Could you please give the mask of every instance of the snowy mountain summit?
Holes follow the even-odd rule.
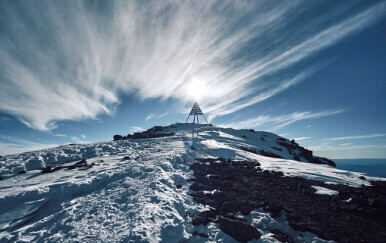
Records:
[[[113,141],[88,144],[71,145],[0,157],[0,242],[384,242],[386,235],[386,180],[336,168],[333,161],[315,156],[297,143],[271,133],[251,130],[237,130],[197,124],[176,123],[165,127],[156,126],[144,132],[125,136],[115,135]]]

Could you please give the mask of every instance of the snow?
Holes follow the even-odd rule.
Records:
[[[311,186],[317,191],[314,193],[324,195],[333,196],[338,194],[338,191],[332,190],[324,187],[316,186]]]
[[[56,242],[127,242],[131,241],[152,242],[177,242],[181,241],[194,242],[234,242],[233,238],[220,231],[218,225],[211,223],[206,226],[193,227],[188,216],[205,209],[204,205],[196,204],[188,194],[190,188],[187,180],[193,176],[188,166],[197,158],[218,157],[237,159],[258,160],[264,169],[281,171],[288,176],[297,176],[324,181],[328,183],[340,183],[352,186],[371,185],[368,181],[360,179],[361,173],[340,170],[329,166],[292,161],[292,155],[282,152],[281,156],[287,159],[274,159],[241,150],[240,146],[246,146],[256,149],[269,149],[279,137],[271,133],[229,129],[193,124],[174,124],[168,127],[162,132],[175,132],[174,136],[149,139],[114,141],[64,146],[37,151],[5,156],[0,159],[0,174],[4,179],[0,181],[0,241],[21,242],[41,241]],[[249,218],[252,224],[261,227],[263,235],[257,242],[277,242],[263,225],[273,225],[294,236],[300,242],[322,242],[310,233],[299,233],[290,228],[284,219],[279,222],[270,217],[269,213],[256,209]],[[88,164],[95,163],[94,167],[73,170],[63,169],[50,173],[42,174],[39,168],[49,165],[68,165],[73,164],[81,159],[87,159]],[[209,239],[191,235],[195,231],[209,234]],[[367,180],[381,179],[365,175]],[[28,170],[26,174],[17,174],[22,169]],[[127,155],[131,159],[122,159]],[[265,141],[259,139],[264,135]],[[181,189],[175,186],[182,185]]]

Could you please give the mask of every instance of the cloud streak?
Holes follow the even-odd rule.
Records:
[[[131,127],[130,131],[133,132],[141,132],[145,130],[144,128],[136,126],[132,126],[134,127]]]
[[[155,98],[175,98],[183,103],[193,100],[194,96],[189,89],[194,80],[200,80],[208,91],[201,98],[206,110],[212,118],[229,114],[272,97],[304,80],[319,70],[320,65],[310,61],[314,55],[370,25],[385,15],[386,2],[374,4],[359,12],[347,13],[349,8],[340,6],[328,9],[306,23],[297,26],[291,21],[315,7],[307,1],[253,1],[249,2],[229,1],[161,1],[150,4],[140,1],[109,1],[99,5],[84,1],[59,2],[42,1],[8,5],[2,1],[0,13],[8,23],[0,33],[0,110],[13,115],[28,126],[41,130],[54,130],[57,121],[67,120],[96,119],[99,114],[112,114],[119,103],[122,94],[136,94],[140,99]]]
[[[152,119],[159,119],[163,117],[164,117],[169,114],[169,112],[165,112],[165,113],[158,115],[150,114],[146,117],[145,121],[148,121]]]
[[[360,139],[371,138],[382,137],[386,136],[386,134],[372,134],[368,135],[363,135],[355,136],[339,137],[331,138],[328,140],[345,140]]]
[[[312,137],[297,137],[299,138],[294,138],[295,141],[302,141],[310,139]]]
[[[341,109],[333,109],[335,110],[330,110],[319,112],[312,112],[308,111],[302,112],[296,112],[289,114],[275,116],[267,115],[261,115],[257,117],[238,122],[233,122],[221,124],[220,126],[235,128],[252,128],[265,129],[274,132],[295,122],[302,120],[314,119],[333,115],[341,113],[345,110]]]

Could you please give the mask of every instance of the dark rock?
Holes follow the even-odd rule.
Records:
[[[244,201],[240,203],[239,204],[240,213],[241,211],[242,215],[246,215],[245,216],[250,214],[254,209],[254,207],[250,205],[250,204],[245,201]]]
[[[268,205],[265,208],[265,210],[271,212],[274,217],[280,216],[280,213],[283,208],[283,207],[280,206],[272,203]]]
[[[23,174],[27,173],[26,170],[22,170],[17,173],[19,174]]]
[[[209,238],[209,236],[207,234],[198,232],[197,233],[196,231],[191,234],[194,236],[198,236],[204,238]]]
[[[75,165],[86,165],[87,163],[88,162],[84,159],[83,159],[80,161],[75,163]]]
[[[267,157],[278,158],[282,158],[282,157],[271,152],[270,152],[263,150],[259,150],[259,152],[255,151],[255,150],[244,147],[240,147],[241,150],[242,148],[242,150],[256,154],[259,154]]]
[[[123,160],[130,160],[131,159],[130,156],[125,156],[124,155]]]
[[[42,173],[52,173],[53,171],[52,172],[52,167],[50,166],[48,166],[42,169]]]
[[[244,135],[242,135],[243,138],[248,138]]]
[[[182,186],[181,184],[177,184],[179,185],[175,185],[177,186],[175,187],[179,189],[183,187]]]
[[[196,183],[193,183],[190,187],[191,190],[196,191],[200,191],[206,190],[210,189],[206,186],[200,185],[199,184],[195,182]]]
[[[192,224],[196,226],[199,225],[205,225],[210,221],[215,221],[217,216],[215,212],[208,210],[207,211],[199,212],[201,213],[196,213],[192,218]]]
[[[231,236],[235,239],[241,242],[247,242],[253,239],[259,239],[261,235],[258,230],[254,227],[243,222],[241,222],[237,220],[233,220],[220,216],[218,221],[220,226],[220,230],[221,230],[225,233]]]
[[[359,179],[365,180],[367,179],[363,176],[360,176]]]
[[[288,222],[290,223],[290,225],[294,230],[303,232],[307,231],[307,223],[292,221]]]
[[[56,167],[55,167],[50,171],[53,172],[54,172],[63,168],[64,167],[58,166]]]
[[[76,168],[78,166],[74,165],[71,165],[66,168],[69,170],[71,170]]]
[[[364,197],[358,196],[354,196],[351,201],[352,204],[356,204],[360,206],[361,207],[363,207],[367,205],[367,201]]]
[[[262,150],[260,150],[259,153],[264,156],[274,158],[282,158],[281,156],[268,151]]]
[[[122,140],[124,138],[120,135],[114,135],[113,140],[114,138],[114,141]]]
[[[289,242],[289,236],[286,234],[285,234],[279,230],[274,228],[270,229],[271,233],[275,235],[273,237],[279,241],[285,243]]]
[[[224,212],[235,212],[239,211],[239,207],[237,203],[234,201],[227,201],[223,203],[222,207],[221,207]]]

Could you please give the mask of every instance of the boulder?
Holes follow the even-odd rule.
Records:
[[[259,239],[261,235],[259,231],[254,227],[243,222],[237,220],[233,220],[220,216],[219,219],[220,230],[221,230],[225,233],[231,236],[235,239],[241,242],[247,242],[253,239]]]
[[[115,140],[113,141],[122,140],[123,137],[120,135],[114,135],[113,139]]]
[[[51,168],[53,167],[50,166],[48,166],[42,169],[42,173],[49,173],[53,172]]]
[[[192,224],[196,226],[199,225],[206,225],[209,221],[213,221],[215,220],[217,216],[215,212],[208,210],[207,211],[199,212],[201,213],[196,213],[192,218]]]
[[[17,173],[19,174],[23,174],[27,173],[26,170],[22,170]]]

